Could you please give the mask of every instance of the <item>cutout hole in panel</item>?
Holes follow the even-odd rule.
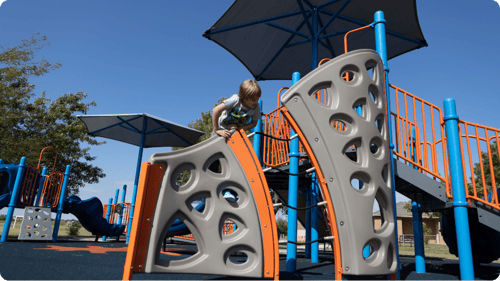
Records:
[[[171,184],[172,188],[176,191],[180,191],[182,189],[186,189],[190,187],[188,186],[191,186],[195,179],[195,169],[194,165],[189,163],[185,163],[178,166],[173,172],[171,178]]]
[[[367,174],[363,172],[355,172],[355,173],[351,175],[350,179],[351,187],[358,191],[359,191],[363,193],[367,192],[368,187],[370,183],[370,176]]]
[[[379,101],[379,93],[378,88],[374,85],[370,85],[368,91],[369,91],[369,95],[371,100],[376,106],[380,108]]]
[[[223,236],[228,235],[234,233],[238,229],[237,225],[234,221],[230,219],[226,219],[224,222],[224,223],[221,230]]]
[[[224,242],[230,242],[235,241],[240,238],[248,232],[248,229],[246,225],[243,220],[234,214],[230,213],[224,213],[221,217],[219,221],[219,233],[220,239]]]
[[[249,199],[248,195],[244,189],[239,183],[231,181],[227,181],[218,186],[216,191],[218,202],[217,204],[229,205],[234,208],[239,208],[245,206],[249,203]]]
[[[379,233],[384,231],[388,226],[388,211],[387,206],[388,208],[387,202],[385,198],[382,193],[378,190],[375,196],[375,197],[373,205],[373,210],[374,210],[378,209],[380,216],[380,220],[378,221],[375,220],[373,225],[375,233]]]
[[[353,65],[347,65],[343,67],[340,72],[340,76],[341,80],[349,84],[354,84],[359,78],[359,70],[357,66]]]
[[[370,142],[370,151],[374,156],[378,158],[384,155],[384,148],[383,144],[382,139],[378,137],[374,137]]]
[[[42,234],[41,237],[43,238],[47,237],[47,234]]]
[[[48,228],[46,226],[42,226],[42,231],[46,231]]]
[[[393,249],[392,243],[390,243],[388,247],[386,256],[387,258],[387,266],[389,269],[392,268],[394,262]]]
[[[208,171],[217,175],[223,175],[225,172],[225,167],[227,167],[227,163],[225,158],[222,153],[217,153],[209,158],[205,163],[203,166],[203,171]]]
[[[38,231],[33,231],[33,233],[36,237],[37,236],[41,233]]]
[[[381,115],[378,115],[375,120],[375,125],[378,130],[385,139],[385,117],[382,113]]]
[[[366,69],[371,79],[375,81],[378,79],[378,73],[377,62],[374,60],[368,60],[365,64]]]
[[[188,209],[196,214],[205,214],[205,212],[208,208],[210,203],[210,192],[200,192],[193,195],[188,199],[186,201]]]
[[[383,168],[381,174],[382,178],[386,184],[387,183],[388,183],[389,170],[388,169],[388,164],[385,164]]]
[[[229,248],[225,253],[224,256],[224,261],[226,265],[230,270],[235,271],[239,271],[244,272],[249,270],[255,267],[257,262],[256,251],[249,246],[237,246]]]
[[[361,117],[365,119],[368,115],[367,109],[368,109],[367,105],[366,104],[366,99],[364,98],[360,98],[362,99],[359,99],[354,103],[352,109],[353,107],[354,112],[358,114]]]
[[[372,239],[365,243],[361,254],[366,262],[373,262],[376,258],[378,251],[380,250],[381,244],[380,240],[376,239]]]
[[[244,264],[244,263],[248,262],[248,257],[246,253],[242,251],[239,251],[235,252],[229,256],[229,261],[232,263],[236,265]]]
[[[162,266],[172,266],[185,264],[196,258],[195,255],[200,255],[200,248],[195,238],[199,235],[192,223],[182,213],[175,213],[169,220],[160,234],[163,239],[159,239],[157,246],[156,244],[157,253],[155,263]],[[183,244],[183,247],[179,247],[178,243]]]
[[[344,134],[349,134],[352,130],[352,126],[354,122],[352,118],[349,116],[345,114],[341,113],[336,113],[338,114],[334,114],[330,119],[329,122],[333,129],[338,132]]]
[[[234,203],[238,201],[239,199],[238,193],[233,189],[229,188],[225,188],[227,189],[222,190],[222,195],[224,199],[230,203]]]
[[[361,139],[358,138],[353,140],[344,146],[342,153],[350,160],[356,163],[361,163],[361,153],[357,153],[359,152],[358,148],[361,147]]]
[[[32,208],[27,208],[27,212],[29,213],[33,213],[34,212]]]
[[[310,89],[309,94],[310,97],[321,105],[330,107],[333,99],[334,93],[336,91],[332,91],[332,87],[333,87],[331,82],[324,82],[316,85]]]
[[[33,228],[35,228],[35,229],[40,227],[40,224],[34,224]]]

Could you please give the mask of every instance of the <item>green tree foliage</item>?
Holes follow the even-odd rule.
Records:
[[[277,223],[278,233],[286,236],[287,234],[287,226],[288,222],[287,219],[281,218],[283,217],[278,217],[276,220]]]
[[[79,233],[79,231],[82,227],[83,226],[79,223],[81,222],[72,222],[69,226],[67,230],[67,234],[70,235],[78,235]]]
[[[29,82],[30,78],[41,76],[61,66],[59,63],[52,64],[45,60],[35,60],[35,52],[48,45],[46,37],[36,34],[29,40],[23,40],[19,46],[4,48],[0,47],[0,117],[0,158],[6,163],[18,163],[22,157],[26,157],[28,166],[33,167],[37,166],[40,153],[43,148],[49,146],[57,149],[57,164],[55,170],[64,173],[66,165],[71,165],[71,172],[68,184],[68,194],[78,194],[80,188],[86,183],[96,183],[105,176],[101,168],[92,165],[88,163],[96,158],[89,155],[90,146],[104,144],[88,136],[85,125],[75,117],[75,113],[86,114],[91,106],[96,106],[95,102],[86,103],[82,101],[88,96],[82,92],[64,94],[53,101],[45,97],[45,92],[39,97],[35,97],[34,90],[35,86]],[[46,150],[43,155],[41,167],[49,167],[49,173],[51,172],[55,154],[50,150]]]
[[[491,157],[493,165],[494,177],[496,185],[498,185],[498,181],[500,181],[500,163],[498,160],[499,158],[497,142],[495,140],[490,146]],[[482,163],[483,167],[484,175],[486,186],[486,192],[492,192],[491,188],[492,186],[492,179],[490,169],[490,163],[489,158],[487,152],[481,152]],[[481,163],[474,163],[474,173],[477,196],[481,198],[485,196],[485,191],[483,182],[483,178],[481,170]],[[472,177],[468,186],[469,194],[473,195],[474,194],[472,182]]]

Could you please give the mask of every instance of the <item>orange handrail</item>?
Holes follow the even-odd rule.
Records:
[[[352,33],[360,31],[368,28],[372,26],[370,25],[366,25],[368,26],[364,26],[347,32],[344,37],[344,50],[346,54],[348,52],[347,43],[347,36]]]

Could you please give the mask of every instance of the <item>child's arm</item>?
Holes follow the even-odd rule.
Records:
[[[220,136],[227,138],[231,137],[230,136],[230,131],[225,129],[220,129],[218,125],[218,120],[222,112],[222,111],[226,110],[226,107],[224,103],[221,103],[213,109],[212,114],[212,123],[214,132]]]

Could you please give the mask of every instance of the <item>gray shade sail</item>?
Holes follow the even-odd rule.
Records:
[[[139,114],[121,114],[99,115],[92,115],[76,116],[85,123],[89,135],[111,139],[146,148],[153,147],[168,147],[173,146],[186,147],[195,144],[198,138],[205,133],[144,113]],[[141,146],[141,139],[144,131],[144,142]]]
[[[224,14],[203,36],[215,42],[227,50],[243,63],[257,80],[290,80],[294,71],[298,71],[304,76],[313,69],[311,57],[313,47],[312,43],[317,37],[317,59],[332,58],[344,53],[344,36],[347,31],[371,24],[374,20],[374,12],[384,11],[386,22],[387,55],[390,59],[412,50],[427,46],[420,27],[418,20],[415,0],[338,0],[331,1],[323,0],[236,0]],[[348,51],[362,48],[375,49],[375,38],[373,29],[368,29],[348,35]]]

